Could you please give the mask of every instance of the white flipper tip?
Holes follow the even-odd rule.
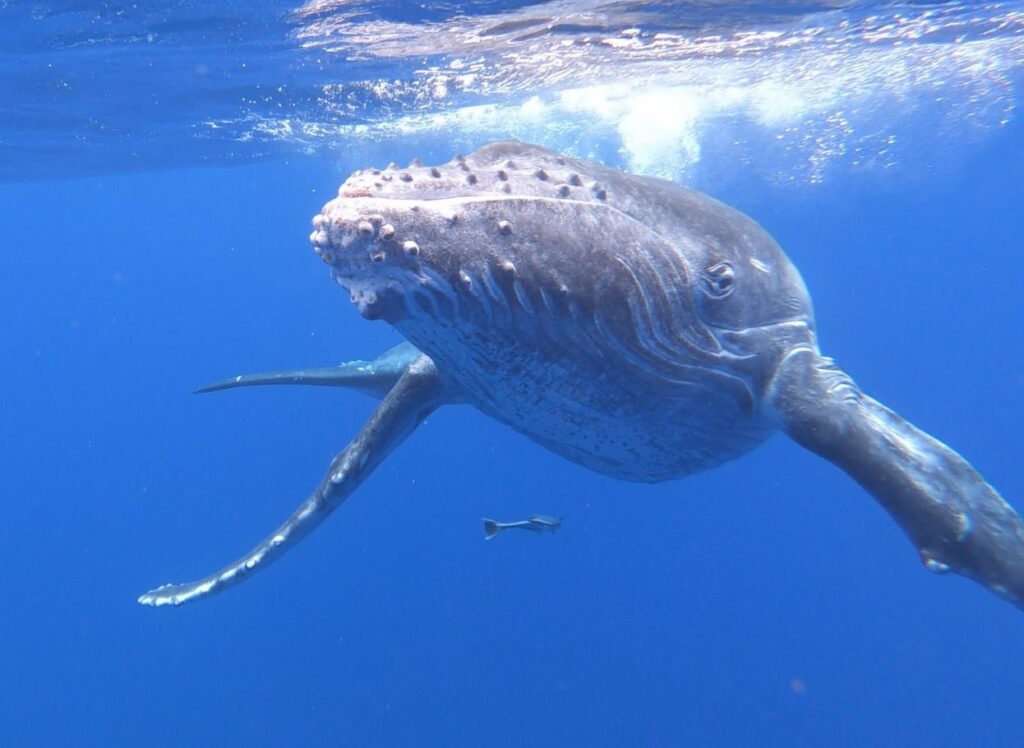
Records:
[[[166,584],[149,591],[138,598],[138,603],[151,607],[158,607],[169,606],[176,607],[195,599],[208,595],[217,585],[218,579],[210,579],[200,584]]]
[[[184,601],[181,596],[175,594],[171,591],[177,587],[173,584],[166,584],[149,591],[138,597],[138,603],[146,606],[155,607],[161,607],[167,605],[175,606],[179,605]]]

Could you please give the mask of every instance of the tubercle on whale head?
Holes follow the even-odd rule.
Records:
[[[383,169],[371,168],[354,171],[338,189],[338,198],[380,198],[422,200],[431,200],[453,195],[462,195],[482,189],[483,183],[489,180],[468,164],[464,157],[458,156],[446,164],[425,167],[416,158],[405,168],[400,168],[393,162]]]
[[[367,197],[343,186],[342,195],[326,204],[313,219],[310,237],[314,251],[331,269],[334,280],[348,291],[364,317],[395,322],[405,315],[407,301],[419,291],[445,289],[458,280],[464,264],[478,261],[490,254],[496,237],[507,237],[510,227],[507,222],[486,219],[488,198],[472,193],[439,194],[433,199],[410,197]]]
[[[550,233],[573,222],[567,211],[589,203],[606,206],[611,196],[586,166],[549,151],[518,143],[497,143],[439,166],[424,166],[415,161],[403,170],[393,163],[384,169],[365,169],[352,173],[314,219],[311,237],[315,252],[332,268],[333,279],[346,289],[364,317],[395,322],[410,314],[436,317],[459,309],[462,301],[489,303],[480,293],[485,288],[500,309],[510,302],[529,310],[532,301],[553,303],[539,291],[543,284],[551,298],[561,298],[565,284],[548,261],[560,259],[537,237],[547,235],[549,245],[561,245],[566,237]],[[524,260],[521,277],[512,270]]]
[[[535,146],[511,141],[490,144],[467,156],[458,155],[446,163],[434,166],[425,166],[416,158],[404,169],[393,163],[384,168],[368,168],[352,172],[339,188],[338,198],[385,198],[429,201],[449,197],[462,197],[473,195],[501,197],[511,195],[558,199],[570,198],[575,200],[602,203],[611,199],[608,185],[603,182],[604,175],[593,173],[595,167]]]
[[[331,201],[313,218],[310,239],[315,253],[331,268],[332,276],[339,285],[349,291],[351,299],[363,316],[369,319],[391,319],[401,316],[403,299],[402,287],[418,274],[420,262],[420,244],[408,230],[409,218],[423,208],[403,201],[375,199],[358,196],[344,196]],[[416,224],[422,228],[422,221],[417,220]]]

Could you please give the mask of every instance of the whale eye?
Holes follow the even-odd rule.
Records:
[[[703,290],[710,296],[714,298],[723,298],[731,294],[734,289],[735,279],[734,267],[728,262],[722,261],[708,267],[703,274]]]

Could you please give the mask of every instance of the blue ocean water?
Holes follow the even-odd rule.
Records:
[[[1019,611],[967,580],[926,574],[897,526],[844,474],[780,436],[750,455],[706,474],[654,486],[617,482],[569,464],[466,406],[438,410],[326,524],[272,568],[226,594],[178,609],[143,609],[134,599],[155,584],[205,575],[250,547],[295,508],[374,407],[369,397],[341,390],[277,388],[191,396],[194,387],[237,373],[367,358],[400,340],[386,325],[362,320],[307,246],[309,220],[352,169],[421,157],[428,164],[507,136],[694,185],[750,213],[776,237],[800,269],[814,298],[822,345],[868,392],[965,455],[1012,503],[1024,504],[1021,458],[1024,385],[1021,285],[1024,267],[1024,129],[1018,116],[1024,78],[1024,4],[1017,2],[423,2],[0,2],[0,499],[0,745],[1019,746],[1024,738],[1024,629]],[[565,517],[559,533],[483,539],[480,516],[516,519],[537,511]]]

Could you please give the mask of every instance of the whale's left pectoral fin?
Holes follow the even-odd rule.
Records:
[[[850,378],[829,360],[810,347],[793,350],[779,367],[765,400],[790,436],[804,447],[835,463],[866,488],[899,524],[912,541],[927,569],[939,573],[950,571],[969,577],[1024,609],[1024,520],[963,457],[860,391]]]
[[[444,387],[434,364],[426,355],[419,354],[408,365],[358,434],[332,461],[327,473],[308,499],[275,531],[244,556],[208,577],[191,583],[166,585],[146,593],[138,599],[141,604],[153,606],[178,605],[208,596],[237,584],[278,558],[325,519],[376,467],[394,448],[404,440],[429,413],[446,401]]]
[[[372,361],[356,360],[343,363],[336,366],[266,372],[236,376],[198,388],[196,394],[207,393],[242,387],[274,385],[311,385],[349,388],[366,393],[379,399],[385,397],[411,363],[423,354],[410,343],[403,342],[382,354]]]

